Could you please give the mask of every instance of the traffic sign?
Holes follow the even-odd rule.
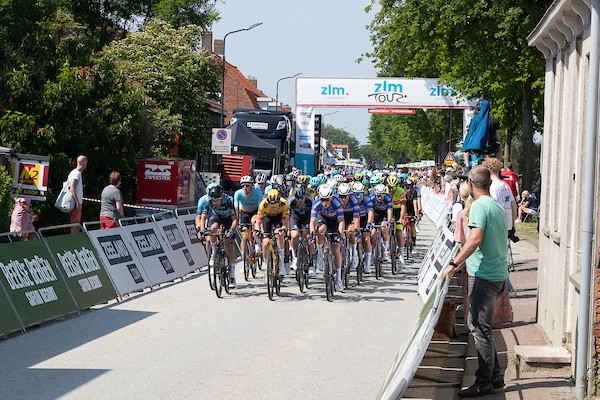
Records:
[[[213,154],[231,154],[231,135],[232,137],[231,129],[213,128],[212,131],[211,149]]]
[[[444,164],[448,166],[452,166],[455,162],[455,158],[453,153],[452,152],[448,152],[444,160]]]

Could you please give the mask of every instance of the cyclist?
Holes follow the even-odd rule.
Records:
[[[369,195],[364,193],[367,191],[365,185],[357,181],[352,186],[352,191],[357,198],[359,206],[360,223],[360,227],[363,231],[362,242],[365,256],[364,271],[367,274],[371,273],[370,267],[371,263],[372,249],[370,235],[374,217],[373,204]]]
[[[284,236],[286,231],[289,231],[289,203],[280,195],[279,191],[272,188],[261,202],[258,208],[257,217],[255,223],[255,230],[261,230],[265,233],[277,233],[276,238],[278,249],[279,262],[281,275],[285,275],[290,271],[286,271],[284,260]],[[263,258],[267,261],[269,240],[268,238],[263,238],[262,245]],[[266,282],[266,276],[262,279]]]
[[[261,189],[254,187],[254,179],[250,176],[243,176],[240,180],[241,188],[234,193],[234,205],[237,217],[240,224],[254,224],[258,207],[263,198],[263,193]],[[244,254],[246,242],[248,234],[245,229],[242,233],[241,248],[241,254]]]
[[[318,193],[319,199],[314,202],[311,210],[310,229],[311,235],[328,233],[337,233],[342,237],[346,226],[345,225],[344,215],[342,206],[338,199],[333,196],[334,193],[333,188],[327,185],[319,186]],[[334,238],[331,243],[331,250],[334,256],[334,261],[336,269],[336,291],[341,292],[344,290],[341,274],[341,267],[342,259],[340,251],[340,245],[338,239]],[[325,238],[321,235],[317,236],[317,251],[318,255],[317,268],[323,270],[323,246]]]
[[[405,264],[403,257],[404,245],[403,225],[406,212],[406,194],[404,189],[399,186],[399,180],[394,174],[387,179],[387,191],[390,196],[392,196],[393,214],[394,220],[396,221],[395,234],[399,248],[399,251],[396,252],[398,256],[398,260],[403,268]]]
[[[374,214],[374,223],[378,225],[382,224],[383,246],[384,249],[383,256],[384,261],[390,261],[389,250],[389,230],[393,216],[393,209],[392,198],[387,192],[385,184],[379,184],[374,187],[374,192],[371,196],[371,200],[373,204]],[[375,240],[375,230],[372,230],[372,240]]]
[[[312,201],[308,196],[304,188],[300,185],[296,185],[292,196],[288,199],[290,214],[290,227],[293,229],[290,231],[292,250],[292,261],[290,267],[294,271],[296,268],[297,256],[296,254],[299,242],[299,238],[301,234],[305,235],[307,239],[309,254],[312,254],[314,250],[313,246],[308,239],[311,209],[312,209]],[[314,277],[316,274],[313,265],[309,265],[309,276]]]
[[[360,224],[360,207],[357,199],[351,190],[351,187],[349,183],[341,183],[338,188],[337,197],[342,205],[343,209],[346,229],[349,231],[353,230],[358,231]],[[355,234],[352,234],[347,236],[352,255],[352,269],[356,269],[358,265],[358,254]]]
[[[255,187],[261,190],[264,196],[267,185],[267,177],[264,173],[260,173],[256,175],[256,180]]]
[[[415,219],[418,214],[416,214],[416,210],[418,209],[419,197],[415,189],[413,180],[410,179],[405,182],[406,195],[407,199],[406,206],[406,215],[411,217],[410,230],[412,238],[413,246],[412,252],[415,253],[416,241],[416,236],[417,236],[415,224]]]
[[[233,200],[230,196],[225,194],[221,185],[212,182],[207,188],[207,194],[202,197],[198,202],[197,213],[195,221],[199,236],[210,234],[211,252],[209,263],[210,266],[214,266],[214,259],[217,247],[217,237],[215,235],[222,226],[225,230],[225,244],[228,258],[229,270],[229,288],[236,288],[235,269],[235,262],[236,256],[233,244],[234,232],[238,225],[238,221],[235,210]]]

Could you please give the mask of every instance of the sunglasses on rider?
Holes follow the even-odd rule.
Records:
[[[322,197],[321,202],[327,202],[331,201],[331,197],[327,198],[323,198]]]
[[[251,184],[244,184],[240,186],[243,188],[246,188],[254,186]]]

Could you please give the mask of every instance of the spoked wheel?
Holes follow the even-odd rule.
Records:
[[[404,230],[405,242],[405,260],[409,260],[411,248],[412,246],[412,239],[410,230],[410,226],[408,225],[409,226],[405,226]]]
[[[334,277],[332,269],[332,263],[329,256],[325,255],[325,261],[324,270],[326,290],[327,301],[331,302],[333,301],[334,287]]]
[[[363,279],[364,258],[364,251],[362,245],[362,243],[359,243],[357,247],[358,255],[358,260],[359,260],[356,273],[357,281],[357,286],[358,284],[359,286]]]
[[[259,255],[254,252],[254,249],[252,249],[252,256],[250,262],[250,270],[253,278],[256,278],[257,274],[257,264],[259,257]]]
[[[275,265],[274,274],[275,292],[277,296],[280,296],[281,284],[282,278],[284,278],[280,274],[280,266],[278,261]]]
[[[214,277],[214,266],[215,264],[213,260],[213,266],[210,266],[210,262],[209,260],[208,270],[208,277],[209,283],[211,290],[215,290]],[[210,250],[209,252],[209,258],[210,260]]]
[[[398,255],[397,242],[395,234],[395,230],[390,237],[390,252],[391,264],[392,274],[395,274],[394,275],[398,273]]]
[[[212,274],[213,278],[214,290],[218,298],[222,297],[223,284],[222,273],[222,264],[224,261],[221,256],[218,250],[215,255],[214,266],[210,268],[212,268]]]
[[[382,276],[381,271],[382,273],[382,258],[383,254],[382,253],[383,249],[382,248],[381,239],[378,239],[376,243],[375,267],[375,272],[377,280],[378,279]]]
[[[229,282],[229,268],[227,255],[224,251],[221,255],[222,262],[221,273],[222,285],[225,289],[225,291],[228,295],[230,293]]]
[[[248,241],[245,244],[245,248],[243,256],[244,274],[245,281],[249,282],[249,278],[251,266],[252,257],[251,256],[252,249],[249,248],[250,245]]]
[[[305,279],[306,270],[308,262],[308,257],[304,245],[300,244],[298,247],[297,261],[296,272],[295,270],[296,276],[296,280],[299,286],[300,292],[304,294],[305,287],[306,277]]]
[[[274,299],[274,290],[275,286],[273,268],[274,268],[273,261],[273,257],[271,253],[269,253],[267,261],[267,269],[266,273],[267,279],[267,284],[268,296],[271,301],[275,300]]]

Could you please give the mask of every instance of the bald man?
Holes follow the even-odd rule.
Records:
[[[83,195],[83,180],[82,173],[87,168],[88,162],[87,157],[81,155],[77,157],[76,168],[70,172],[67,179],[69,183],[69,189],[75,201],[75,206],[69,215],[70,219],[70,223],[75,224],[81,223]],[[76,233],[80,231],[80,226],[75,226],[71,228],[71,233]]]

